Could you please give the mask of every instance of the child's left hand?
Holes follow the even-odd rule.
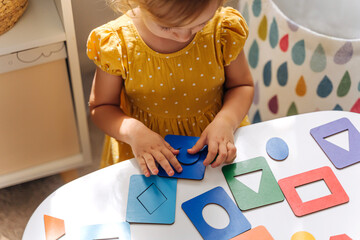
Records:
[[[198,152],[206,145],[208,145],[208,154],[206,158],[203,163],[206,166],[210,164],[213,168],[219,166],[223,163],[231,163],[235,159],[236,155],[236,148],[234,144],[234,131],[232,126],[222,119],[214,119],[214,121],[210,123],[201,135],[199,140],[197,142],[191,149],[187,149],[189,154],[194,154]],[[217,159],[214,161],[215,157]]]

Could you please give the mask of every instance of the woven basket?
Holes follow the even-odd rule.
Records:
[[[28,5],[28,0],[0,0],[0,35],[12,28],[25,11]]]

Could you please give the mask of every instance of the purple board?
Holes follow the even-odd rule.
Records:
[[[341,169],[358,162],[360,162],[360,134],[359,132],[350,121],[350,120],[346,118],[342,118],[309,130],[312,136],[319,145],[336,168]],[[347,130],[348,131],[349,139],[349,151],[346,150],[326,140],[325,138]]]

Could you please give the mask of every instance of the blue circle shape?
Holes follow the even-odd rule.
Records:
[[[289,153],[289,151],[288,146],[285,141],[280,138],[276,137],[269,139],[266,145],[266,150],[268,154],[272,159],[280,161],[284,160],[288,157]]]

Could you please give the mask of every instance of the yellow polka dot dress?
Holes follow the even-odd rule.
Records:
[[[193,136],[200,136],[202,132],[219,111],[222,105],[224,77],[224,67],[237,57],[243,47],[248,35],[248,28],[245,21],[238,11],[228,7],[218,10],[213,19],[199,32],[195,36],[191,43],[179,51],[173,53],[165,54],[154,51],[142,40],[130,17],[124,15],[113,21],[94,29],[89,36],[87,46],[88,57],[99,67],[104,71],[111,74],[121,76],[124,80],[124,86],[121,98],[121,107],[126,114],[140,120],[148,127],[162,136],[170,134]],[[103,167],[134,157],[130,146],[106,135],[101,165]],[[242,125],[249,124],[248,119],[244,118]]]

